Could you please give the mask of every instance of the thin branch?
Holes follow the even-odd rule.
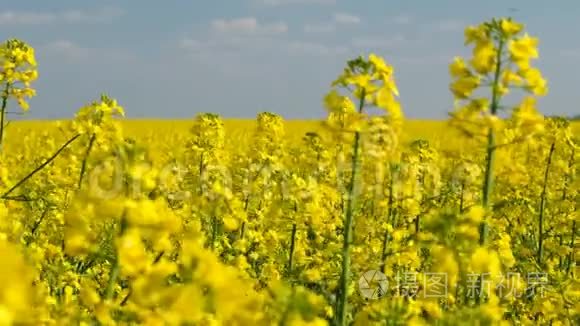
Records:
[[[1,198],[5,200],[17,201],[26,202],[30,202],[38,200],[37,198],[31,198],[25,195],[17,195],[13,196],[6,196]]]
[[[92,148],[96,139],[96,133],[93,133],[91,136],[82,162],[80,174],[78,182],[78,189],[81,189],[83,178],[85,174],[87,165],[88,158],[90,154]]]
[[[26,176],[18,182],[10,189],[0,196],[0,199],[6,199],[10,193],[11,193],[24,183],[29,179],[35,174],[41,170],[53,161],[64,149],[74,141],[79,138],[80,134],[77,134],[70,139],[65,143],[50,157],[47,160],[32,171]]]

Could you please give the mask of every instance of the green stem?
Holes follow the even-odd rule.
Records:
[[[120,302],[120,306],[125,306],[130,298],[133,292],[132,288],[129,288],[128,292],[124,299]],[[164,254],[164,251],[161,251],[155,258],[152,264],[153,265],[157,264],[160,261]]]
[[[394,199],[393,188],[394,184],[393,179],[393,169],[391,165],[390,169],[389,188],[388,210],[387,217],[387,223],[391,223],[392,219]],[[385,230],[383,238],[381,258],[380,269],[382,273],[385,273],[385,267],[386,269],[385,261],[387,257],[387,251],[389,236],[388,230]]]
[[[199,184],[198,191],[199,195],[202,195],[203,193],[203,182],[204,164],[204,152],[202,152],[200,157],[198,169],[199,169]]]
[[[114,295],[115,285],[117,284],[117,280],[119,276],[120,270],[119,254],[117,248],[116,250],[115,259],[111,267],[110,274],[105,294],[105,300],[111,300]],[[127,227],[126,212],[125,210],[121,218],[118,235],[120,237],[122,237]]]
[[[241,226],[240,239],[243,239],[245,234],[246,225],[246,221],[243,221]],[[249,202],[249,194],[245,197],[244,204],[244,212],[246,212],[247,214]]]
[[[353,212],[355,197],[355,183],[357,179],[361,132],[355,132],[355,137],[353,147],[353,153],[351,165],[351,179],[349,185],[344,224],[343,244],[342,255],[342,269],[339,290],[340,288],[339,299],[339,310],[337,316],[339,325],[346,325],[348,320],[346,320],[348,301],[348,287],[350,280],[350,263],[351,259],[350,255],[351,245],[353,237],[352,231],[353,217]],[[363,88],[359,103],[359,113],[363,113],[366,92]]]
[[[109,280],[108,284],[107,284],[105,300],[110,300],[113,298],[114,294],[115,287],[120,271],[119,257],[116,257],[114,262],[111,268]]]
[[[543,254],[543,247],[544,233],[543,229],[544,223],[544,218],[546,201],[547,185],[549,176],[549,172],[555,147],[555,141],[551,145],[547,160],[546,167],[544,175],[543,186],[541,194],[540,203],[540,209],[538,219],[538,239],[537,260],[539,265],[542,266]]]
[[[482,205],[485,209],[489,208],[493,182],[493,169],[496,151],[495,142],[496,144],[495,133],[492,126],[488,132],[487,155],[486,161],[485,176],[482,192]],[[497,62],[494,76],[492,92],[491,110],[491,114],[495,116],[499,107],[500,94],[498,92],[498,85],[500,80],[501,70],[501,55],[503,51],[504,41],[500,40],[499,42],[496,59]],[[485,220],[480,225],[480,239],[479,241],[480,245],[484,245],[487,239],[488,232],[488,226]]]
[[[420,230],[420,215],[417,215],[414,222],[415,222],[415,233],[418,234]]]
[[[86,171],[87,161],[93,146],[96,139],[96,135],[94,132],[91,136],[82,162],[81,169],[78,182],[78,188],[80,191],[82,184],[83,178]]]
[[[43,212],[39,218],[33,225],[31,228],[30,233],[30,237],[27,239],[26,244],[27,246],[31,244],[34,239],[36,232],[40,226],[40,225],[47,215],[48,215],[49,209],[48,207],[44,209]]]
[[[460,200],[459,207],[459,213],[462,214],[464,210],[464,199],[465,185],[465,181],[462,181],[461,186]]]
[[[566,258],[566,275],[570,272],[571,265],[575,258],[575,247],[574,249],[575,244],[576,224],[575,219],[572,223],[572,229],[569,247],[571,251],[569,255]],[[567,175],[567,179],[565,185],[562,196],[563,201],[567,200],[567,191],[568,187],[571,182],[572,178],[572,172],[571,172]],[[568,167],[572,171],[575,161],[575,150],[573,147],[570,155]]]
[[[211,244],[211,249],[214,250],[216,245],[216,242],[218,234],[218,221],[216,216],[214,214],[212,217],[212,231]]]
[[[573,147],[571,150],[570,157],[568,161],[568,167],[570,172],[566,175],[563,189],[562,194],[562,199],[563,201],[567,199],[567,194],[568,188],[572,180],[572,174],[573,168],[575,164],[575,150]]]
[[[567,260],[566,275],[570,272],[573,260],[574,262],[575,260],[575,245],[576,225],[576,221],[572,221],[572,231],[569,246],[571,250],[570,254],[569,255],[569,259]]]
[[[559,255],[558,269],[562,270],[563,264],[563,260],[564,262],[562,255]],[[561,248],[564,244],[564,239],[562,235],[560,235],[562,234],[558,235],[559,245]]]
[[[50,157],[44,162],[19,181],[12,187],[10,189],[0,196],[1,199],[6,199],[10,193],[11,193],[35,174],[41,170],[53,161],[67,146],[77,139],[81,135],[77,134],[70,139],[64,144]]]
[[[288,263],[288,274],[290,275],[292,274],[293,262],[293,255],[295,250],[296,240],[295,242],[296,238],[297,227],[296,223],[293,223],[291,234],[291,239],[289,256]]]
[[[6,83],[6,84],[2,97],[2,102],[0,110],[0,150],[2,149],[4,136],[5,118],[8,99],[8,95],[10,84],[11,83]]]

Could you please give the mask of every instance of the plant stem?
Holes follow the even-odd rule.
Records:
[[[420,215],[417,215],[414,222],[415,222],[415,233],[418,234],[420,230]]]
[[[393,189],[394,185],[393,178],[394,178],[393,173],[393,169],[390,165],[389,192],[388,207],[387,220],[387,224],[392,223],[392,219],[394,199]],[[389,236],[389,232],[387,228],[384,233],[382,245],[381,261],[380,266],[381,273],[385,273],[386,266],[385,261],[387,257],[387,251]]]
[[[567,194],[568,188],[572,180],[572,174],[573,168],[575,164],[575,149],[571,147],[570,159],[569,157],[568,166],[570,172],[565,176],[565,180],[563,189],[562,194],[562,199],[563,201],[567,199]]]
[[[342,257],[342,269],[339,288],[340,290],[338,304],[339,302],[339,310],[337,316],[339,325],[346,325],[348,320],[346,320],[348,301],[348,289],[350,278],[350,260],[350,253],[353,236],[352,232],[353,216],[353,212],[355,197],[355,184],[357,179],[360,144],[360,132],[355,132],[355,137],[353,145],[353,153],[351,165],[351,178],[348,189],[348,193],[345,216],[344,225]],[[363,87],[359,103],[359,113],[363,112],[366,92]]]
[[[36,232],[42,222],[46,216],[47,216],[50,209],[48,207],[44,209],[41,215],[37,221],[35,221],[35,222],[31,228],[30,233],[30,237],[27,239],[26,244],[27,246],[31,244],[34,239],[35,235]]]
[[[81,135],[77,134],[70,139],[64,144],[50,157],[44,162],[32,171],[29,174],[19,181],[12,187],[10,189],[0,196],[0,199],[6,199],[10,193],[11,193],[35,174],[41,170],[53,161],[67,146],[77,139]]]
[[[200,157],[198,169],[199,169],[199,187],[198,189],[199,195],[203,195],[203,182],[204,164],[204,152],[202,152]]]
[[[493,169],[496,151],[495,144],[496,143],[495,134],[493,127],[490,127],[488,131],[487,156],[486,160],[485,177],[482,192],[482,205],[485,209],[489,208],[493,182]],[[491,107],[491,114],[496,117],[499,104],[500,96],[498,92],[498,88],[501,72],[501,55],[503,51],[504,41],[500,40],[499,42],[496,59],[496,64],[493,83]],[[480,223],[480,237],[479,241],[480,245],[484,245],[487,239],[488,232],[488,226],[485,220]]]
[[[547,185],[549,176],[549,172],[555,147],[555,142],[552,142],[548,156],[544,175],[543,186],[541,194],[540,203],[540,209],[538,219],[538,239],[537,260],[539,265],[542,266],[543,254],[543,247],[544,233],[543,229],[545,209],[546,201]]]
[[[6,85],[4,91],[2,95],[2,102],[0,110],[0,150],[2,149],[3,145],[4,134],[5,120],[6,111],[8,99],[8,94],[10,86],[10,83],[6,83]]]
[[[93,133],[90,138],[85,154],[83,158],[78,184],[78,188],[80,191],[82,184],[83,178],[86,171],[86,169],[88,158],[93,146],[96,139],[96,135],[97,134]]]
[[[113,298],[114,294],[115,285],[117,282],[118,277],[120,272],[120,268],[119,259],[117,256],[111,268],[109,279],[106,290],[106,294],[105,298],[106,300],[110,300]]]
[[[459,212],[460,214],[463,213],[464,209],[464,199],[465,185],[465,181],[462,181],[461,186],[460,200],[459,207]]]
[[[570,240],[569,247],[571,251],[569,255],[567,255],[566,260],[566,276],[570,271],[571,265],[575,258],[575,244],[576,224],[576,220],[572,221],[571,236]],[[572,180],[572,172],[567,175],[567,179],[565,185],[562,196],[563,201],[567,200],[567,191],[568,187]],[[575,150],[573,147],[570,155],[568,167],[572,171],[575,164]]]
[[[559,245],[561,248],[564,244],[564,240],[562,234],[558,235]],[[562,255],[559,255],[559,260],[558,267],[561,271],[562,270],[563,264],[563,259]]]
[[[212,234],[210,247],[213,251],[215,249],[217,237],[218,235],[218,222],[217,218],[214,213],[214,215],[212,217]]]
[[[576,221],[573,221],[572,226],[572,231],[569,246],[571,250],[568,261],[567,260],[566,274],[568,274],[569,273],[571,269],[572,263],[575,259],[575,245],[576,225]]]
[[[295,248],[297,227],[296,223],[293,223],[291,234],[291,239],[289,256],[288,263],[288,274],[291,275],[293,266],[293,256]]]
[[[111,267],[110,274],[105,294],[105,299],[110,301],[113,297],[116,283],[119,276],[120,270],[119,254],[116,248],[115,260]],[[122,237],[127,227],[126,213],[126,209],[122,215],[119,227],[118,237]]]

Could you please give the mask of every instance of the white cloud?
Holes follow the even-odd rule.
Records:
[[[331,22],[326,22],[309,24],[305,24],[303,28],[304,32],[310,34],[331,33],[335,31],[339,25],[355,25],[361,23],[361,18],[355,15],[347,13],[342,12],[338,12],[333,14]]]
[[[92,48],[84,47],[76,43],[69,40],[58,40],[56,41],[48,42],[41,46],[39,52],[46,53],[48,56],[64,58],[78,63],[93,62],[120,62],[124,63],[133,62],[137,59],[133,54],[121,49],[106,48]]]
[[[70,10],[62,13],[61,15],[63,20],[69,23],[110,23],[115,19],[120,17],[124,15],[124,11],[122,9],[115,7],[106,7],[99,10],[94,11],[90,12],[79,10]]]
[[[122,9],[115,7],[105,7],[98,10],[87,11],[85,10],[70,10],[59,12],[42,12],[20,11],[8,11],[0,12],[0,25],[42,25],[56,23],[67,23],[71,24],[88,23],[109,23],[125,13]]]
[[[365,37],[359,38],[352,40],[352,44],[354,48],[373,49],[384,49],[391,48],[395,46],[400,45],[408,40],[402,35],[396,35],[390,38],[370,37]]]
[[[45,49],[50,52],[55,53],[65,54],[75,56],[79,56],[84,52],[82,48],[78,47],[77,45],[70,41],[66,40],[57,40],[59,41],[50,42],[45,45]]]
[[[344,54],[348,52],[348,48],[341,46],[331,46],[318,43],[307,42],[301,41],[294,41],[286,44],[287,52],[291,54],[298,55],[307,55],[320,56],[337,55]]]
[[[446,32],[453,32],[462,30],[466,25],[466,23],[462,21],[458,20],[450,19],[448,20],[443,20],[436,23],[435,22],[435,26],[439,31]]]
[[[46,24],[54,22],[56,17],[52,14],[48,13],[26,12],[20,12],[6,11],[0,13],[0,25],[29,25]]]
[[[334,32],[336,30],[336,26],[335,25],[326,23],[327,24],[306,24],[303,29],[305,33],[311,34],[330,33]]]
[[[211,22],[211,28],[215,31],[222,33],[248,34],[257,35],[255,34],[263,35],[280,34],[288,32],[288,27],[286,23],[280,22],[265,24],[259,23],[255,17],[244,17],[229,20],[223,19],[216,19]]]
[[[336,4],[336,0],[259,0],[260,3],[264,5],[271,6],[296,5],[332,5]]]
[[[215,38],[202,40],[191,38],[185,38],[179,41],[177,46],[188,53],[198,55],[207,56],[239,54],[245,54],[252,55],[256,53],[284,53],[285,55],[300,56],[333,56],[348,53],[349,47],[341,45],[334,45],[298,40],[290,40],[278,38],[258,37],[228,37],[226,38]]]
[[[357,24],[361,22],[361,19],[357,16],[351,14],[345,13],[334,13],[333,18],[336,23],[343,24]]]
[[[191,53],[216,55],[218,53],[223,54],[250,51],[252,52],[259,51],[275,47],[276,39],[268,36],[252,35],[233,35],[229,34],[224,37],[213,37],[205,39],[188,38],[184,38],[179,41],[178,47]]]
[[[428,56],[409,56],[394,58],[398,64],[419,65],[445,65],[449,63],[453,55],[437,54],[433,54]]]

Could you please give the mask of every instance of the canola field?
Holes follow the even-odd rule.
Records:
[[[388,59],[373,54],[348,61],[325,95],[320,94],[328,117],[323,121],[285,121],[280,115],[262,111],[252,120],[230,120],[211,113],[200,113],[191,120],[125,120],[121,101],[105,95],[90,101],[67,121],[10,121],[9,111],[29,110],[27,99],[35,95],[36,65],[33,49],[21,40],[8,40],[0,45],[1,128],[0,132],[0,325],[557,325],[579,325],[580,285],[577,279],[580,125],[559,117],[544,117],[534,99],[548,94],[548,84],[534,64],[538,40],[526,34],[524,26],[509,19],[496,19],[465,29],[465,43],[473,50],[471,58],[450,58],[450,90],[455,98],[448,121],[406,120],[398,96],[395,67],[388,65]],[[508,94],[518,99],[514,107],[506,109],[503,101]]]

